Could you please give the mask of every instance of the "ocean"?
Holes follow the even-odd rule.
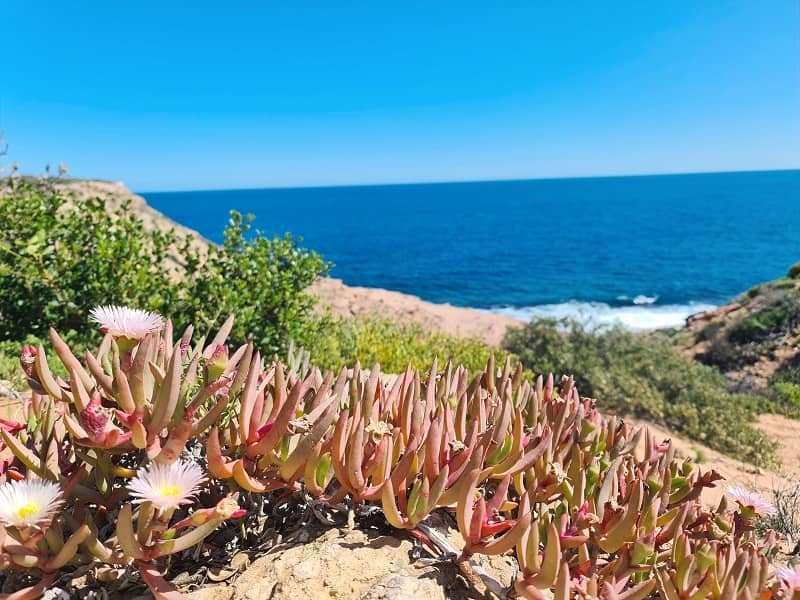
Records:
[[[783,276],[791,264],[800,261],[800,170],[782,171],[338,187],[227,190],[141,193],[154,208],[219,243],[231,209],[257,216],[253,226],[269,236],[289,232],[303,238],[302,245],[316,250],[336,265],[330,274],[350,285],[385,288],[415,295],[426,300],[493,311],[528,319],[536,315],[577,318],[595,323],[620,323],[634,330],[679,326],[688,315],[723,304],[757,283]]]

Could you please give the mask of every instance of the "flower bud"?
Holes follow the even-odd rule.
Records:
[[[227,345],[221,344],[215,347],[211,356],[205,364],[205,383],[208,384],[217,381],[223,374],[227,368],[229,363],[229,353]]]
[[[29,384],[32,389],[37,392],[42,392],[43,390],[35,367],[36,357],[38,356],[38,352],[36,348],[26,344],[22,349],[19,360],[21,367],[25,373]]]

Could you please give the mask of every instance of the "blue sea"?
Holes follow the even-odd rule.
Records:
[[[350,285],[387,288],[419,296],[425,300],[494,311],[524,318],[536,315],[571,316],[597,323],[617,322],[636,330],[680,325],[688,315],[723,304],[755,284],[783,276],[791,264],[800,261],[800,170],[782,171],[339,187],[227,190],[143,193],[150,205],[214,241],[220,241],[231,209],[257,216],[254,226],[269,236],[290,231],[335,264],[331,274]]]

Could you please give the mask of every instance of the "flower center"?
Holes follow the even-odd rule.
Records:
[[[162,486],[159,490],[159,494],[163,497],[175,497],[180,495],[180,488],[175,485],[168,485],[170,484]]]
[[[17,508],[17,516],[21,519],[25,519],[39,511],[39,506],[33,502],[29,502]]]

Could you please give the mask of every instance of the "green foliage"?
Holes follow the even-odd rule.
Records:
[[[787,278],[795,279],[800,277],[800,261],[790,267],[787,273]]]
[[[28,386],[25,375],[20,366],[19,361],[19,353],[22,346],[11,342],[0,342],[0,380],[8,380],[13,390],[25,390]]]
[[[724,322],[717,320],[715,320],[710,322],[701,329],[698,335],[698,338],[703,341],[711,340],[724,326]]]
[[[780,290],[793,289],[797,288],[797,282],[790,278],[784,278],[773,281],[769,284],[772,289]]]
[[[46,346],[50,344],[49,340],[42,339],[31,336],[26,336],[22,341],[0,341],[0,380],[6,380],[10,382],[12,389],[20,391],[28,389],[28,383],[25,374],[20,365],[20,355],[24,345],[29,345],[37,347],[41,344]],[[53,374],[65,380],[69,378],[67,371],[60,362],[56,361],[51,365]]]
[[[800,384],[788,382],[778,382],[772,387],[777,394],[776,403],[778,404],[780,413],[793,418],[800,418]]]
[[[102,200],[71,201],[47,185],[23,180],[12,184],[0,200],[0,220],[4,225],[0,232],[0,340],[19,340],[28,335],[43,337],[50,326],[56,326],[70,337],[76,334],[84,336],[95,330],[86,320],[87,309],[102,303],[124,303],[164,313],[171,312],[180,288],[170,281],[170,272],[164,268],[170,246],[178,241],[174,232],[145,232],[142,222],[133,215],[127,203],[109,215]]]
[[[753,396],[729,393],[719,372],[680,355],[663,336],[636,334],[617,328],[586,330],[574,322],[543,319],[509,332],[504,343],[505,348],[518,356],[527,367],[538,373],[574,374],[580,393],[596,398],[601,409],[658,421],[687,436],[720,451],[737,456],[761,466],[774,461],[774,444],[749,424],[756,412],[763,407],[763,400]]]
[[[788,331],[800,323],[800,303],[794,294],[788,294],[781,297],[766,307],[736,322],[727,332],[727,336],[732,342],[741,344],[760,341],[772,335]]]
[[[462,364],[474,373],[482,369],[490,355],[494,354],[497,362],[502,365],[509,353],[492,347],[477,339],[465,339],[440,333],[426,331],[416,324],[398,324],[391,321],[370,317],[342,318],[334,319],[329,316],[317,317],[316,329],[317,333],[307,340],[306,347],[310,350],[313,363],[321,368],[336,371],[347,365],[352,366],[357,361],[367,368],[378,362],[385,373],[401,373],[410,363],[413,368],[425,371],[432,365],[434,358],[439,358],[440,368],[448,358],[455,364]]]
[[[209,330],[229,314],[237,315],[230,338],[235,344],[251,338],[265,352],[279,352],[285,349],[290,339],[307,340],[313,334],[315,326],[313,315],[314,297],[304,292],[315,279],[327,272],[329,266],[318,253],[299,248],[290,234],[270,239],[258,233],[250,240],[247,236],[253,216],[244,217],[232,210],[230,222],[224,232],[223,246],[212,246],[204,263],[194,266],[187,293],[182,296],[180,306],[181,326],[193,323],[199,324],[202,330]]]
[[[238,318],[231,339],[235,344],[253,338],[266,352],[284,350],[290,338],[307,338],[314,300],[305,291],[309,284],[329,268],[318,254],[298,247],[291,235],[269,239],[258,233],[249,236],[251,216],[246,219],[234,212],[225,231],[223,246],[211,246],[204,256],[191,237],[182,237],[171,230],[147,229],[127,203],[110,213],[102,199],[81,200],[67,197],[46,182],[8,179],[0,194],[0,292],[0,340],[20,340],[29,335],[44,337],[49,327],[56,327],[69,340],[96,342],[99,334],[86,318],[90,308],[102,304],[121,304],[153,311],[172,318],[179,330],[192,323],[207,331],[233,312]]]
[[[771,379],[769,383],[767,394],[772,401],[772,411],[793,418],[800,418],[800,367],[794,366],[789,366],[777,372]]]

